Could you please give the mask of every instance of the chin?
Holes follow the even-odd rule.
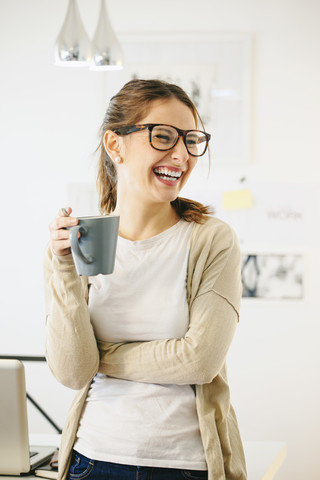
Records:
[[[172,202],[179,196],[180,190],[177,192],[175,192],[167,195],[163,195],[159,196],[159,200],[162,202],[166,203],[170,203]]]

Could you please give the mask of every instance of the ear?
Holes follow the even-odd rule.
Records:
[[[119,156],[120,152],[120,137],[114,132],[110,130],[107,130],[104,135],[103,139],[104,145],[106,152],[111,159],[113,159],[118,156]]]

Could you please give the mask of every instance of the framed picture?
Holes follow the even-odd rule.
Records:
[[[303,296],[303,257],[301,254],[242,254],[242,275],[243,297],[280,300],[289,299],[294,299],[301,300]]]
[[[250,164],[251,84],[251,38],[249,34],[172,34],[153,34],[129,35],[121,37],[124,51],[125,64],[124,73],[126,81],[135,78],[157,78],[178,84],[191,96],[202,118],[205,128],[212,136],[210,147],[215,167],[239,167]]]

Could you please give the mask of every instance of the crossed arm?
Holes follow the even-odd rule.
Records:
[[[105,342],[98,342],[100,353],[100,359],[99,372],[111,376],[128,380],[150,383],[173,384],[199,384],[210,383],[222,368],[238,322],[237,313],[229,302],[212,290],[196,298],[190,310],[190,326],[185,336],[180,339],[172,339],[143,342],[123,343],[116,344]]]

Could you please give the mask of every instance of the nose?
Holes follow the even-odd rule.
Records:
[[[177,163],[185,163],[189,158],[189,154],[188,152],[182,136],[179,136],[179,139],[177,143],[173,148],[171,152],[171,156],[173,160]]]

